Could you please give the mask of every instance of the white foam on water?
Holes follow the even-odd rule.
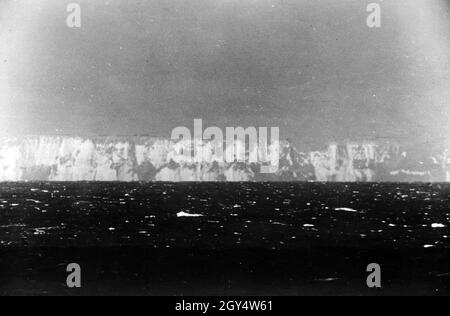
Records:
[[[28,225],[22,224],[13,224],[9,225],[0,225],[0,228],[5,228],[20,227],[25,227]]]
[[[446,225],[439,223],[434,223],[430,226],[433,228],[445,228],[446,226]]]
[[[316,279],[316,281],[325,282],[330,282],[337,281],[340,279],[338,278],[326,278],[322,279]]]
[[[177,213],[177,217],[201,217],[204,215],[200,214],[193,214],[187,213],[182,211],[182,212]]]
[[[357,212],[359,211],[349,208],[345,208],[345,207],[343,208],[335,208],[336,211],[353,212]]]
[[[31,199],[26,199],[26,201],[30,202],[34,202],[36,204],[40,204],[41,202],[37,200]]]

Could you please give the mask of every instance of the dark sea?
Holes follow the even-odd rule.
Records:
[[[0,295],[361,295],[450,295],[450,184],[373,184],[273,183],[4,183],[0,185]],[[68,263],[78,263],[82,270],[82,288],[70,289],[66,284]],[[371,262],[381,266],[382,288],[368,288],[366,281],[369,272],[365,270]]]

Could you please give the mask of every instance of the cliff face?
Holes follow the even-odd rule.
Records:
[[[329,145],[325,150],[310,152],[299,152],[287,142],[279,143],[280,155],[278,172],[272,174],[264,174],[260,172],[261,165],[257,163],[249,164],[239,162],[225,163],[207,142],[200,145],[205,162],[195,162],[191,157],[192,145],[184,142],[173,142],[168,140],[148,137],[128,137],[110,138],[106,137],[91,139],[71,137],[38,137],[0,138],[0,181],[188,181],[342,181],[349,182],[360,181],[364,182],[387,181],[450,181],[450,159],[446,148],[406,150],[397,145],[369,143],[354,143]]]

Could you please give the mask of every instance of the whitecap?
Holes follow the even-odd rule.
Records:
[[[356,212],[358,211],[350,208],[345,208],[345,207],[343,208],[335,208],[336,211],[340,211],[351,212]]]
[[[20,227],[26,227],[26,225],[24,224],[12,224],[8,225],[0,225],[0,228],[5,228]]]
[[[34,202],[36,204],[40,204],[41,202],[37,200],[30,199],[26,199],[26,201],[30,202]]]
[[[434,223],[430,226],[433,228],[444,228],[447,226],[440,223]]]
[[[177,217],[201,217],[204,215],[200,214],[193,214],[187,213],[182,211],[182,212],[177,213]]]
[[[340,279],[338,278],[326,278],[322,279],[316,279],[316,281],[325,282],[330,282],[337,281]]]

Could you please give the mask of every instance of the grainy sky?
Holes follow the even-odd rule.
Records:
[[[52,0],[0,0],[0,135],[40,134],[117,135],[148,134],[169,137],[172,129],[178,126],[193,127],[193,118],[202,118],[206,126],[279,126],[282,137],[290,137],[299,145],[319,145],[330,141],[370,139],[401,139],[406,140],[450,138],[450,6],[448,0],[387,0],[381,1],[341,0],[78,0],[82,10],[82,28],[73,30],[66,26],[66,5],[72,1]],[[382,25],[378,30],[366,26],[366,6],[372,2],[381,3]]]

